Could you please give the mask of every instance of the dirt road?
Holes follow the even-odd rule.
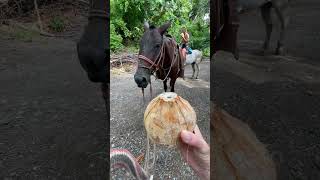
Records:
[[[78,61],[74,41],[58,39],[35,39],[31,42],[23,42],[2,36],[0,40],[0,80],[1,84],[0,95],[0,179],[106,179],[106,161],[109,157],[105,155],[106,142],[106,113],[99,86],[89,82]]]

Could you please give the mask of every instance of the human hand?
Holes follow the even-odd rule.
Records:
[[[209,180],[210,178],[210,148],[209,146],[203,138],[203,137],[197,125],[196,126],[193,133],[183,130],[180,134],[181,140],[180,138],[179,148],[185,160],[192,168],[199,177],[204,180]]]

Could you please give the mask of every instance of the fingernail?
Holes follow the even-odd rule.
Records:
[[[186,143],[190,142],[192,137],[191,136],[187,131],[182,131],[182,140]]]

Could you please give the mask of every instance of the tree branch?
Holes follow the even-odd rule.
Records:
[[[38,19],[38,23],[40,30],[40,32],[43,32],[43,28],[40,15],[38,8],[37,0],[34,0],[34,4],[35,10],[37,14]]]

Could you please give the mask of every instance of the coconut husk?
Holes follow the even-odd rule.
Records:
[[[212,104],[211,107],[213,113],[211,113],[212,143],[212,157],[213,157],[211,178],[217,180],[276,180],[276,171],[274,163],[271,157],[270,157],[266,148],[257,138],[254,132],[249,127],[249,126],[240,120],[232,116],[225,111]]]
[[[179,96],[175,93],[171,92],[166,92],[159,95],[150,102],[145,110],[144,119],[145,128],[149,138],[154,142],[152,143],[172,146],[176,146],[180,132],[183,130],[193,131],[196,124],[196,114],[193,108],[188,101]]]

